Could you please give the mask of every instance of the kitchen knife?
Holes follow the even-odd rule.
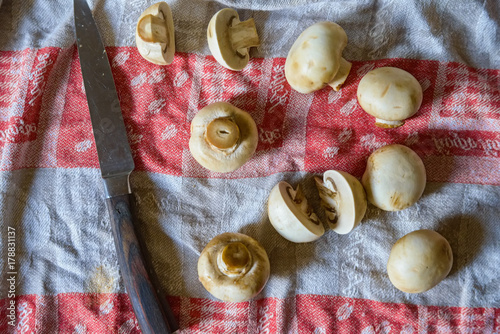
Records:
[[[151,265],[145,266],[145,258],[141,250],[141,245],[136,235],[130,208],[131,198],[131,191],[129,176],[134,168],[134,164],[121,111],[120,105],[107,55],[91,12],[86,0],[74,0],[74,6],[75,28],[78,52],[91,120],[106,197],[106,203],[110,216],[110,221],[122,277],[138,322],[143,333],[171,333],[177,329],[177,325],[164,296],[153,287],[150,277],[155,281],[157,290],[159,286]],[[150,269],[148,276],[146,266]],[[142,247],[145,255],[146,248]]]

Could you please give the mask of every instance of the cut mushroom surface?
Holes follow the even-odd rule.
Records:
[[[268,215],[271,223],[278,233],[288,240],[293,242],[300,243],[308,242],[316,240],[324,234],[324,229],[323,225],[318,218],[309,205],[299,185],[295,191],[292,186],[285,181],[281,181],[271,191],[268,201]]]
[[[426,183],[426,176],[425,167],[421,159],[414,151],[407,147],[399,144],[385,146],[375,151],[370,155],[365,172],[362,178],[362,183],[366,191],[368,201],[379,208],[386,211],[399,211],[411,206],[419,200],[423,193]]]
[[[335,91],[339,90],[341,86],[345,81],[351,69],[351,63],[342,58],[342,54],[343,50],[347,44],[347,36],[345,32],[338,24],[331,22],[321,22],[315,24],[304,30],[294,43],[289,52],[285,64],[285,75],[288,82],[292,88],[301,93],[309,93],[321,89],[329,84]]]
[[[217,236],[210,241],[202,251],[198,261],[198,271],[199,279],[207,291],[215,297],[221,300],[231,302],[240,302],[248,300],[257,295],[264,287],[270,275],[270,263],[265,249],[254,239],[246,235],[238,233],[224,233]]]
[[[173,20],[171,9],[166,2],[158,2],[145,10],[139,18],[136,28],[136,43],[139,53],[147,60],[155,64],[162,65],[167,65],[173,62],[175,50],[175,38]]]
[[[256,125],[250,114],[226,102],[216,102],[205,107],[198,112],[191,122],[191,135],[189,143],[189,148],[195,160],[207,169],[218,172],[230,172],[237,169],[250,159],[256,149],[258,141],[258,134]]]
[[[360,222],[364,216],[367,208],[367,204],[366,195],[362,185],[355,177],[345,172],[333,170],[328,170],[323,175],[323,180],[315,176],[316,185],[318,189],[320,197],[322,201],[322,205],[325,210],[328,224],[331,229],[340,234],[346,234],[352,231]]]
[[[249,48],[261,45],[258,36],[253,18],[241,22],[238,14],[235,9],[225,8],[216,13],[210,21],[207,30],[207,38],[210,51],[219,64],[231,70],[240,71],[248,64],[249,58]]]
[[[395,287],[404,292],[413,293],[418,293],[426,291],[434,287],[448,275],[452,267],[453,261],[453,257],[452,250],[447,240],[437,232],[429,230],[418,230],[410,233],[398,240],[394,245],[391,250],[387,266],[388,275],[391,282]]]
[[[395,128],[403,125],[406,119],[412,116],[417,112],[421,105],[423,97],[422,87],[416,79],[409,73],[401,69],[392,67],[383,67],[372,70],[363,77],[359,83],[357,91],[357,96],[358,102],[364,111],[371,115],[376,117],[376,125],[385,128]]]

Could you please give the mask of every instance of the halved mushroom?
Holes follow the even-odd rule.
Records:
[[[360,222],[364,216],[367,208],[367,204],[366,195],[362,185],[355,177],[345,172],[333,170],[328,170],[323,175],[323,180],[315,176],[316,185],[318,189],[322,204],[325,210],[329,227],[337,233],[342,234],[346,234],[353,230]]]
[[[216,102],[205,107],[200,110],[193,119],[191,123],[191,135],[189,143],[189,148],[195,160],[207,169],[218,172],[230,172],[236,170],[249,160],[255,151],[258,143],[258,134],[256,125],[250,114],[226,102]]]
[[[224,233],[212,239],[203,250],[200,255],[198,262],[198,273],[199,279],[207,291],[215,297],[224,301],[233,302],[240,302],[248,300],[254,297],[263,289],[270,275],[270,263],[266,252],[262,246],[254,239],[246,235],[238,233]]]
[[[239,71],[243,69],[247,64],[249,60],[249,55],[248,48],[260,45],[260,41],[258,36],[253,18],[241,22],[238,14],[235,9],[225,8],[216,13],[210,21],[207,30],[207,36],[209,48],[212,54],[219,64],[231,70]]]
[[[411,232],[399,239],[392,247],[387,266],[388,275],[391,282],[395,287],[404,292],[413,293],[417,293],[424,292],[434,287],[446,277],[452,268],[453,260],[452,250],[447,240],[437,232],[425,229]]]
[[[288,240],[293,242],[300,243],[308,242],[316,240],[324,234],[324,229],[323,225],[318,218],[309,205],[300,187],[295,190],[287,182],[281,181],[271,191],[268,201],[268,215],[271,223],[278,233]]]
[[[285,75],[288,82],[292,88],[301,93],[309,93],[321,89],[329,84],[335,91],[339,90],[341,86],[345,81],[350,71],[352,64],[344,59],[342,55],[343,50],[347,44],[347,36],[345,32],[338,24],[331,22],[321,22],[313,25],[302,32],[292,46],[288,54],[285,64]]]
[[[423,193],[426,183],[426,176],[425,167],[421,159],[414,151],[407,147],[399,144],[385,146],[377,150],[370,155],[365,172],[362,178],[362,183],[366,191],[368,201],[380,209],[387,211],[397,211],[402,210],[416,203]]]
[[[136,30],[136,43],[139,53],[147,60],[155,64],[162,65],[168,65],[173,61],[175,50],[175,41],[174,28],[172,14],[170,7],[166,2],[158,2],[145,10],[138,19]]]
[[[359,83],[357,91],[357,98],[360,105],[364,111],[371,115],[376,117],[376,121],[375,125],[384,128],[393,128],[401,126],[405,123],[404,120],[415,114],[421,106],[423,95],[422,88],[418,81],[409,73],[401,69],[392,67],[383,67],[372,70],[363,77]]]

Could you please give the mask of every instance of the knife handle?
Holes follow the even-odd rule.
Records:
[[[130,193],[109,198],[106,201],[111,220],[111,226],[116,248],[119,265],[123,280],[142,333],[148,334],[171,333],[177,329],[177,326],[166,301],[165,297],[153,286],[146,270],[144,257],[136,235],[130,208]],[[167,315],[174,322],[169,323]],[[166,311],[162,306],[167,308]],[[159,286],[155,287],[159,290]]]

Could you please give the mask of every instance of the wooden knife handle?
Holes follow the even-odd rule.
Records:
[[[165,298],[157,289],[153,286],[146,270],[144,257],[134,228],[130,206],[130,194],[115,196],[107,199],[107,206],[110,214],[112,231],[115,243],[121,274],[135,314],[141,329],[144,334],[156,334],[171,333],[177,329],[177,327],[169,309]],[[164,310],[162,306],[168,309]],[[171,322],[168,321],[169,317]]]

